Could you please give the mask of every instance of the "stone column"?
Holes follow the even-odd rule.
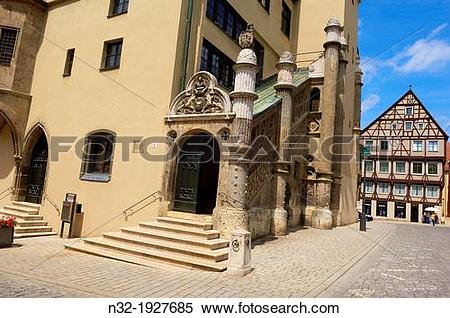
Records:
[[[324,43],[325,53],[324,82],[322,93],[322,114],[320,132],[320,145],[319,158],[317,158],[317,205],[312,216],[312,226],[316,228],[327,229],[332,229],[331,194],[331,189],[333,173],[333,156],[331,146],[334,142],[337,93],[337,85],[339,74],[339,56],[341,44],[341,25],[336,18],[330,18],[325,29],[326,35],[326,42]]]
[[[250,146],[254,103],[257,98],[255,91],[256,83],[256,75],[258,70],[256,53],[252,50],[254,37],[253,30],[250,26],[249,29],[241,34],[239,41],[242,49],[237,59],[237,63],[234,67],[235,73],[235,86],[233,91],[230,96],[232,100],[233,111],[236,115],[232,128],[232,140],[227,144],[228,152],[227,156],[228,166],[228,172],[227,187],[224,200],[227,204],[223,207],[219,217],[217,227],[222,233],[224,237],[228,237],[237,230],[241,230],[250,231],[250,223],[247,202],[247,187],[249,163],[245,156]]]
[[[331,206],[333,221],[333,227],[340,226],[342,223],[341,198],[341,190],[343,177],[342,173],[343,157],[342,159],[343,148],[343,144],[348,142],[342,138],[344,134],[344,128],[345,98],[346,77],[348,61],[346,58],[346,54],[345,49],[346,47],[345,38],[341,40],[342,48],[340,54],[337,89],[338,93],[336,108],[335,121],[335,133],[337,137],[335,140],[337,144],[334,149],[336,153],[333,158],[333,180],[331,194]],[[345,153],[345,154],[349,153],[350,148]]]
[[[277,186],[276,189],[276,199],[273,220],[272,234],[279,236],[286,235],[288,226],[289,214],[286,208],[286,189],[289,178],[289,167],[290,163],[289,152],[285,143],[290,135],[292,119],[292,92],[295,87],[293,84],[293,74],[296,69],[295,61],[291,52],[284,52],[281,57],[277,65],[278,73],[278,79],[277,83],[274,87],[278,96],[282,98],[280,128],[280,138],[278,147],[281,157],[276,165]]]

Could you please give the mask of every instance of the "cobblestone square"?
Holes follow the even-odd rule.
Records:
[[[360,233],[356,224],[327,231],[323,231],[307,228],[293,231],[287,236],[263,242],[255,242],[252,252],[253,273],[239,279],[224,273],[217,273],[180,269],[150,268],[64,250],[63,244],[75,242],[54,237],[16,240],[18,247],[0,250],[0,278],[3,282],[0,297],[450,297],[449,243],[450,228],[408,224],[384,223],[369,223],[368,232]]]

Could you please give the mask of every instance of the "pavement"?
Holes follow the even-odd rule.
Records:
[[[448,265],[450,260],[450,228],[425,225],[374,222],[369,224],[367,232],[360,233],[356,224],[327,231],[305,228],[293,230],[287,236],[256,241],[252,250],[252,273],[242,278],[226,274],[182,269],[150,268],[65,250],[63,244],[71,244],[79,241],[50,237],[15,240],[16,247],[0,250],[0,297],[69,297],[73,298],[98,297],[182,298],[191,297],[231,297],[235,298],[252,297],[293,297],[297,298],[308,297],[450,297],[450,270]]]

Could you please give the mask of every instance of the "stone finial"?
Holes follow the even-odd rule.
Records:
[[[341,25],[338,19],[336,18],[330,18],[324,30],[325,30],[326,34],[326,40],[325,45],[332,43],[336,43],[341,44]]]
[[[286,50],[281,56],[277,65],[278,73],[278,79],[276,84],[275,89],[280,88],[293,88],[293,74],[297,68],[294,57],[292,53]]]
[[[248,24],[247,29],[247,30],[241,32],[240,36],[239,37],[239,45],[240,45],[242,49],[248,49],[253,47],[254,39],[254,31],[253,24]]]

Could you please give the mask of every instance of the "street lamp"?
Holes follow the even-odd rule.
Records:
[[[361,154],[362,152],[363,166],[363,185],[362,206],[362,210],[360,218],[360,231],[366,231],[366,227],[367,223],[366,219],[365,206],[366,184],[366,171],[367,173],[366,166],[366,160],[370,155],[370,149],[367,147],[362,147]]]

